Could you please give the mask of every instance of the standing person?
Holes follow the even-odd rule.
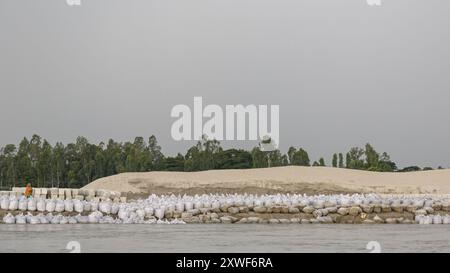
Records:
[[[24,195],[26,198],[30,198],[32,195],[33,190],[31,184],[32,183],[28,183],[25,190]]]

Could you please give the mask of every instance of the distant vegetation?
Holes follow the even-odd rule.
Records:
[[[283,154],[278,150],[267,152],[262,152],[258,146],[249,151],[237,149],[224,150],[216,140],[209,140],[205,138],[189,149],[185,155],[179,154],[173,157],[163,155],[155,137],[151,136],[147,141],[140,137],[136,137],[134,142],[119,143],[111,139],[107,143],[91,144],[85,137],[78,137],[75,143],[64,145],[59,142],[54,146],[38,135],[34,135],[30,140],[24,138],[18,146],[10,144],[0,149],[0,188],[9,188],[15,186],[23,186],[28,182],[38,187],[80,187],[89,183],[96,179],[125,172],[172,171],[198,171],[216,169],[242,169],[271,167],[292,165],[301,166],[326,166],[325,158],[321,158],[311,163],[308,153],[302,148],[289,147],[287,154]],[[409,167],[399,170],[387,153],[378,153],[369,143],[363,148],[354,147],[344,155],[335,153],[331,159],[331,167],[385,172],[402,171],[418,171],[423,169],[416,166]]]

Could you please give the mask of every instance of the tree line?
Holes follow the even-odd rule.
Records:
[[[37,135],[33,135],[30,139],[24,138],[18,145],[8,144],[0,149],[0,190],[30,183],[37,187],[81,187],[99,178],[126,172],[171,171],[200,171],[216,169],[238,169],[261,168],[292,165],[301,166],[327,166],[323,157],[311,163],[307,150],[300,148],[290,147],[286,155],[277,150],[266,152],[257,147],[249,151],[241,149],[223,149],[218,141],[210,140],[205,137],[195,145],[187,150],[185,155],[179,153],[175,156],[164,156],[155,136],[151,136],[147,140],[142,137],[136,137],[133,142],[117,142],[111,139],[106,143],[92,144],[84,137],[78,137],[75,142],[65,145],[59,141],[53,146],[46,140]],[[331,167],[384,172],[403,171],[419,171],[421,167],[413,166],[399,170],[387,153],[378,153],[370,144],[366,144],[364,148],[355,147],[345,154],[335,153],[331,159]]]

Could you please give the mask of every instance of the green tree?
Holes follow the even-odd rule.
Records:
[[[52,175],[52,147],[47,140],[44,140],[42,144],[41,151],[38,162],[38,173],[39,173],[42,180],[42,185],[47,186],[54,186]]]
[[[56,185],[58,188],[61,187],[64,177],[66,171],[65,156],[65,149],[64,145],[60,142],[57,142],[53,150],[52,157],[52,163],[53,167],[52,167],[56,181]]]
[[[26,139],[28,138],[25,138],[20,142],[19,147],[17,154],[17,168],[18,180],[19,178],[18,184],[19,186],[23,186],[27,183],[32,183],[32,172],[32,168],[30,156],[30,142]]]
[[[150,165],[148,169],[151,170],[161,170],[164,166],[164,156],[162,152],[161,153],[161,148],[158,144],[156,137],[153,134],[149,139],[148,147],[149,157],[149,163]]]
[[[363,156],[364,156],[365,152],[364,150],[357,147],[353,147],[355,148],[351,148],[347,155],[346,162],[347,160],[347,168],[354,169],[365,169],[365,164]]]
[[[288,150],[288,154],[287,152],[288,156],[289,162],[290,165],[294,165],[294,155],[297,151],[296,148],[292,147],[291,146]]]
[[[344,168],[343,155],[342,153],[339,153],[339,168]]]
[[[184,171],[185,162],[184,157],[182,154],[178,153],[179,154],[175,157],[166,157],[164,160],[164,170],[167,171],[176,171],[180,172]]]
[[[292,165],[303,166],[310,166],[310,161],[308,153],[303,149],[301,148],[293,154],[292,163],[291,163]]]
[[[379,155],[373,147],[368,143],[367,143],[365,147],[365,151],[366,161],[367,166],[366,169],[375,171],[378,170],[379,156]]]
[[[259,147],[254,147],[251,152],[252,156],[253,168],[264,168],[268,167],[268,159],[265,153],[261,151]]]
[[[324,159],[325,158],[320,158],[319,161],[319,165],[322,166],[326,166]]]
[[[336,153],[333,155],[332,161],[332,165],[335,169],[338,165],[338,156]]]
[[[252,168],[253,164],[252,160],[252,156],[250,152],[242,150],[234,149],[228,149],[230,150],[225,150],[221,152],[217,155],[217,169],[245,169]]]
[[[15,145],[11,144],[7,145],[6,145],[3,151],[5,158],[5,177],[6,183],[8,187],[14,187],[16,186],[17,176],[16,161],[16,157],[17,149]]]

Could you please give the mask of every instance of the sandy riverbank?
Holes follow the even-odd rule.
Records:
[[[96,180],[82,189],[101,189],[124,192],[131,194],[165,194],[169,193],[180,194],[226,193],[252,193],[256,194],[291,193],[322,194],[349,193],[378,193],[417,194],[421,193],[450,194],[450,170],[439,170],[402,173],[384,173],[325,167],[308,167],[291,166],[274,168],[239,170],[216,170],[200,172],[159,172],[137,173],[125,173]]]

